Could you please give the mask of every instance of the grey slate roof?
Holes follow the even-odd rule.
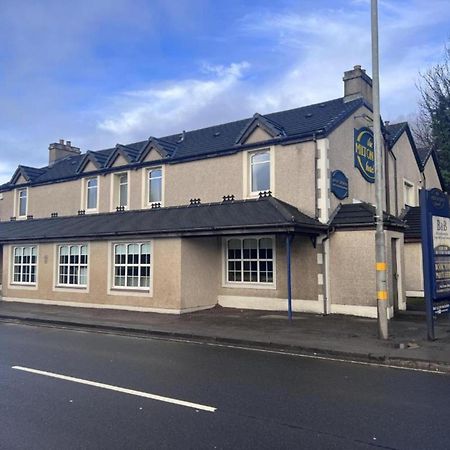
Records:
[[[311,137],[315,135],[319,137],[327,135],[360,107],[365,104],[363,99],[357,99],[345,103],[342,98],[303,107],[264,115],[258,115],[262,122],[278,132],[270,142],[282,143]],[[152,138],[166,151],[165,162],[172,163],[192,159],[198,159],[217,154],[236,152],[246,147],[237,141],[256,117],[237,121],[158,138]],[[53,166],[37,169],[43,172],[33,180],[31,184],[38,184],[78,177],[77,169],[87,153],[68,157],[58,161]],[[149,140],[124,145],[124,149],[129,148],[129,157],[137,164],[138,156],[145,148]],[[104,167],[109,158],[116,148],[103,149],[92,153],[99,164]],[[0,190],[6,190],[13,187],[9,183],[0,186]]]
[[[18,221],[0,222],[0,243],[27,241],[45,241],[73,239],[101,239],[131,236],[171,236],[214,235],[240,233],[263,232],[278,233],[287,231],[304,233],[313,236],[325,231],[327,226],[301,212],[296,208],[273,197],[266,198],[155,209],[89,215],[26,220]]]
[[[332,228],[374,228],[376,224],[375,219],[375,215],[376,211],[374,206],[366,203],[355,203],[353,204],[343,204],[339,205],[332,218],[330,224]],[[384,213],[384,223],[387,228],[404,230],[405,226],[403,221],[390,214]]]
[[[406,242],[417,241],[421,241],[421,210],[419,206],[417,207],[408,207],[408,208],[402,218],[407,226],[404,236]]]

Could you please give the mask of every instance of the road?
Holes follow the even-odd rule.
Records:
[[[46,327],[38,327],[0,322],[0,449],[275,449],[365,449],[369,448],[422,449],[449,449],[450,376],[446,375],[307,358],[211,345],[161,340]]]

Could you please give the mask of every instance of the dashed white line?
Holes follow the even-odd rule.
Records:
[[[127,394],[172,404],[209,412],[215,412],[217,408],[210,406],[200,404],[172,398],[135,390],[125,388],[98,382],[83,379],[60,374],[19,366],[12,366],[12,369],[49,377],[77,383]]]

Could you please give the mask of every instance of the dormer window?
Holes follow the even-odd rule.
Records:
[[[28,191],[25,187],[25,189],[21,189],[17,191],[17,213],[18,217],[26,217],[27,215],[28,207],[28,203],[27,199],[28,195]]]
[[[148,171],[148,204],[150,205],[156,203],[162,203],[162,196],[163,192],[162,185],[163,177],[162,168],[161,167],[153,169]]]
[[[89,210],[96,210],[98,206],[98,178],[96,177],[94,178],[88,178],[86,181],[86,209]]]
[[[128,205],[128,177],[126,173],[124,174],[120,174],[118,177],[118,183],[119,187],[118,192],[118,206],[122,206],[127,207]]]
[[[112,181],[112,190],[113,194],[111,207],[113,211],[118,207],[128,208],[129,204],[129,200],[128,196],[129,192],[128,183],[128,172],[123,172],[125,173],[114,174]]]
[[[261,191],[271,190],[270,175],[270,150],[263,150],[265,151],[260,151],[249,154],[250,162],[249,167],[250,165],[250,190],[251,194],[256,194]]]

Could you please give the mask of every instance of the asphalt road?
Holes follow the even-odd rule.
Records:
[[[0,449],[221,449],[262,449],[266,448],[343,449],[390,448],[401,449],[450,449],[450,376],[444,375],[290,356],[208,345],[139,338],[98,333],[0,323]],[[59,376],[73,377],[69,379],[54,378]]]

